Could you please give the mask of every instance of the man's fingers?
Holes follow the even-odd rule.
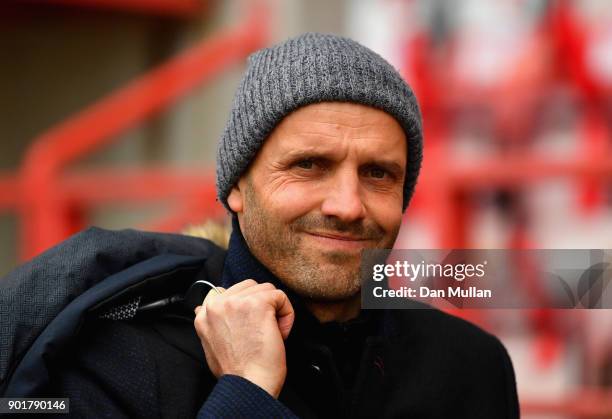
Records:
[[[277,316],[282,317],[293,314],[294,310],[290,301],[285,292],[281,290],[277,289],[269,293],[271,297],[270,301],[276,309]]]
[[[271,304],[275,307],[279,329],[284,340],[288,337],[294,322],[295,316],[293,307],[287,295],[281,290],[278,289],[271,292]]]
[[[244,289],[240,292],[234,294],[235,297],[240,298],[246,297],[261,292],[271,291],[277,289],[274,285],[268,282],[264,283],[258,284],[257,285]],[[228,295],[225,292],[224,295]]]
[[[221,287],[217,287],[217,290],[213,289],[210,290],[206,295],[203,301],[202,305],[206,305],[206,304],[211,302],[212,300],[221,296],[222,294],[218,293],[220,292],[224,294],[225,294],[225,288]]]
[[[251,279],[247,279],[233,285],[223,293],[227,296],[233,295],[238,293],[250,287],[256,286],[257,284],[256,280]]]
[[[257,282],[251,279],[247,279],[236,284],[226,290],[224,287],[217,287],[218,290],[212,289],[207,293],[202,304],[203,305],[210,303],[213,299],[218,297],[221,295],[217,290],[222,293],[224,297],[237,296],[235,295],[243,296],[258,292],[265,290],[276,289],[273,285],[269,283],[258,284]]]
[[[262,297],[271,303],[275,310],[277,317],[285,317],[293,314],[293,308],[290,301],[284,291],[276,288],[272,283],[266,282],[244,289],[240,292],[233,295],[233,298],[245,298],[257,295]],[[222,295],[227,296],[227,291]]]
[[[216,286],[217,290],[213,289],[209,290],[204,299],[201,305],[195,307],[194,311],[196,315],[197,316],[203,309],[205,313],[205,305],[211,301],[215,298],[221,295],[219,292],[225,294],[225,288],[221,287],[217,287]]]
[[[223,294],[219,294],[213,288],[208,292],[202,304],[194,309],[197,317],[202,311],[206,312],[206,306],[217,298],[226,298],[230,297],[235,298],[242,298],[251,297],[257,294],[262,297],[266,303],[271,305],[275,312],[279,329],[283,339],[287,338],[293,325],[295,316],[293,307],[287,296],[283,291],[278,289],[271,283],[266,283],[258,284],[252,280],[245,280],[233,286],[227,290],[221,287],[217,287]]]

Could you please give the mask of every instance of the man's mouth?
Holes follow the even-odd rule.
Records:
[[[324,232],[306,232],[306,234],[312,238],[321,246],[331,248],[335,250],[360,250],[367,247],[366,245],[371,240],[363,237],[348,234]]]

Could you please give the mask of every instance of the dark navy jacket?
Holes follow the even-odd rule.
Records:
[[[206,279],[227,287],[248,277],[280,284],[250,255],[239,234],[233,234],[228,254],[207,240],[177,235],[148,233],[131,230],[115,232],[95,228],[85,231],[40,256],[0,280],[0,394],[7,397],[47,396],[70,397],[71,416],[90,417],[205,417],[319,417],[514,418],[519,416],[513,368],[505,349],[497,339],[466,322],[432,309],[382,311],[367,317],[367,329],[343,325],[320,326],[293,295],[289,295],[296,310],[296,323],[286,343],[288,376],[278,401],[247,380],[229,374],[216,380],[209,371],[193,325],[193,307],[181,299],[196,279]],[[341,345],[356,328],[368,331],[353,375],[338,370],[343,350],[354,345]],[[325,336],[343,336],[332,343]]]

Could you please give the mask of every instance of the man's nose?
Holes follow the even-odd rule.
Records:
[[[330,180],[330,186],[326,191],[326,195],[322,205],[321,210],[324,215],[333,216],[337,217],[342,220],[348,222],[363,218],[365,215],[365,210],[360,183],[359,174],[348,171],[345,171],[336,173]]]

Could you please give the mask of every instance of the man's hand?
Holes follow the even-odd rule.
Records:
[[[211,371],[217,378],[225,374],[238,375],[260,386],[275,398],[279,395],[285,380],[287,371],[284,341],[288,336],[294,321],[294,310],[286,294],[269,283],[259,284],[251,278],[233,286],[219,294],[214,289],[209,292],[201,306],[196,307],[195,328],[203,346],[207,362]]]

